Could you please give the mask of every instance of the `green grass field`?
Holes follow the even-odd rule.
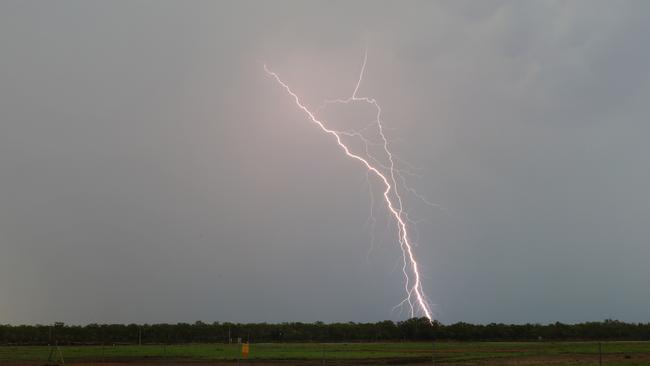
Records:
[[[366,364],[431,364],[433,354],[436,364],[511,365],[517,364],[538,365],[598,365],[598,342],[441,342],[435,343],[405,342],[401,343],[335,343],[325,344],[315,343],[251,344],[249,362],[268,363],[290,361],[303,362],[329,360],[333,363]],[[237,359],[240,349],[238,345],[216,344],[192,344],[188,345],[158,345],[78,346],[64,346],[60,348],[67,364],[78,362],[128,362],[135,365],[139,362],[186,361],[208,362],[213,361],[232,361]],[[604,342],[602,346],[604,365],[650,365],[650,342]],[[36,346],[0,346],[0,364],[45,364],[51,348]]]

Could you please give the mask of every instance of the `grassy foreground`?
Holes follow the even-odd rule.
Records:
[[[309,360],[385,360],[389,363],[430,363],[433,354],[436,363],[477,364],[515,364],[519,361],[526,361],[526,364],[547,364],[597,365],[599,348],[597,342],[438,342],[434,344],[421,342],[389,343],[282,343],[250,344],[250,361]],[[65,346],[59,347],[67,363],[75,362],[106,361],[159,361],[163,360],[198,361],[236,360],[240,350],[239,345],[215,344],[190,344],[188,345],[149,345],[87,346]],[[608,365],[650,365],[650,342],[607,342],[602,344],[603,357]],[[0,346],[0,364],[15,363],[28,363],[43,364],[47,359],[51,348],[39,346]]]

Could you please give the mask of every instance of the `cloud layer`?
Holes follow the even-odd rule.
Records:
[[[650,171],[648,165],[650,50],[644,40],[650,32],[650,4],[644,1],[562,1],[284,2],[182,3],[154,1],[119,3],[9,1],[0,4],[0,249],[0,323],[98,322],[354,320],[400,319],[406,315],[390,311],[402,298],[399,252],[385,214],[378,208],[376,230],[368,224],[370,204],[365,172],[338,152],[262,71],[267,62],[313,106],[327,99],[351,94],[366,45],[369,51],[367,74],[359,91],[380,100],[394,152],[420,169],[409,181],[417,190],[446,209],[432,209],[412,198],[407,201],[418,224],[418,252],[423,269],[425,288],[441,321],[502,322],[582,321],[609,318],[647,322],[650,238]]]

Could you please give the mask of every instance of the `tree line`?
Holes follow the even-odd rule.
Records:
[[[650,323],[628,323],[612,320],[574,324],[555,323],[549,324],[471,324],[462,322],[446,325],[436,321],[430,322],[425,318],[413,318],[402,322],[384,321],[374,323],[325,323],[321,322],[309,323],[296,322],[275,324],[265,323],[252,323],[248,324],[223,322],[206,323],[199,321],[194,323],[160,324],[90,324],[82,326],[57,323],[50,325],[0,325],[0,344],[30,345],[45,344],[142,344],[221,343],[244,341],[257,342],[344,342],[367,341],[430,341],[435,340],[480,341],[587,340],[650,340]]]

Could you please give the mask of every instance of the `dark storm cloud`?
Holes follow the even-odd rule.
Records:
[[[650,52],[644,41],[650,31],[650,7],[646,1],[320,2],[169,2],[5,1],[0,9],[0,323],[79,322],[350,320],[360,321],[404,317],[390,310],[402,297],[398,250],[381,209],[372,249],[366,176],[359,166],[346,160],[262,71],[264,61],[276,70],[313,106],[327,98],[348,96],[355,84],[364,46],[370,47],[367,74],[359,92],[376,97],[381,103],[395,152],[423,170],[410,183],[445,210],[433,209],[409,199],[414,216],[421,219],[418,250],[427,290],[441,321],[509,322],[598,320],[607,317],[646,322],[650,296],[646,290],[650,206],[648,159]]]

